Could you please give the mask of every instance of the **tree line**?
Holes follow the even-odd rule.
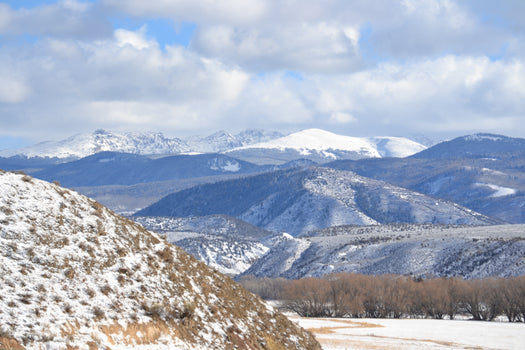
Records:
[[[283,309],[295,312],[302,317],[341,317],[364,318],[418,318],[453,319],[458,315],[467,315],[473,319],[490,321],[499,316],[504,316],[511,322],[525,322],[525,276],[502,278],[492,278],[465,280],[456,277],[450,278],[443,277],[426,279],[397,275],[368,275],[345,273],[338,273],[319,278],[310,277],[297,280],[258,278],[251,276],[244,277],[239,281],[249,290],[265,299],[281,300]]]

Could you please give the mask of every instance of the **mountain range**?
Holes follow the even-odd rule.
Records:
[[[239,278],[246,276],[295,279],[314,276],[319,277],[332,273],[344,272],[368,274],[396,274],[417,277],[445,277],[460,276],[464,278],[475,278],[519,276],[525,273],[525,225],[482,225],[412,224],[358,225],[345,225],[310,231],[294,237],[288,234],[265,231],[227,216],[214,216],[183,218],[157,217],[132,217],[148,229],[166,236],[168,240],[181,247],[201,261],[223,273]]]
[[[413,156],[404,158],[364,159],[355,161],[341,160],[323,165],[334,169],[354,171],[362,176],[383,181],[431,196],[450,200],[476,211],[499,219],[509,223],[525,223],[525,140],[498,135],[478,134],[458,138],[438,144]]]
[[[284,234],[271,249],[248,269],[244,271],[244,275],[253,275],[259,277],[280,277],[295,279],[314,276],[319,277],[332,273],[345,272],[367,274],[390,274],[409,275],[415,277],[444,277],[461,276],[468,279],[475,278],[519,276],[525,274],[525,248],[524,225],[472,226],[442,225],[402,225],[345,226],[334,227],[316,231],[295,238]]]
[[[90,133],[77,134],[60,141],[45,141],[26,148],[5,150],[0,151],[0,156],[4,157],[21,156],[29,158],[43,158],[74,159],[82,158],[96,153],[105,151],[146,155],[167,155],[191,153],[218,153],[251,144],[266,141],[283,136],[277,132],[251,129],[243,131],[235,135],[220,131],[206,137],[192,136],[184,139],[165,137],[161,132],[130,132],[121,134],[100,129]]]
[[[177,155],[158,158],[153,159],[145,156],[125,153],[107,152],[101,152],[78,160],[59,164],[31,173],[35,177],[49,181],[58,181],[64,185],[73,187],[86,186],[127,185],[171,180],[184,179],[230,174],[244,174],[264,171],[270,169],[220,154]]]
[[[489,224],[499,222],[451,202],[429,197],[406,189],[360,176],[352,172],[324,168],[308,167],[278,171],[210,184],[201,185],[169,195],[136,214],[140,216],[167,216],[182,217],[221,214],[232,216],[259,227],[278,232],[286,232],[295,235],[315,229],[348,224],[366,225],[402,222],[417,223],[436,223]]]
[[[82,158],[101,152],[114,152],[141,155],[164,155],[231,152],[231,156],[249,161],[256,161],[261,164],[280,164],[301,158],[322,162],[339,159],[356,159],[372,157],[404,157],[425,149],[425,147],[415,142],[404,138],[390,137],[360,138],[339,135],[316,129],[308,129],[285,136],[278,132],[252,129],[243,131],[235,135],[222,131],[206,136],[192,136],[185,138],[168,138],[158,132],[127,133],[121,134],[100,130],[87,134],[78,134],[60,141],[47,141],[26,148],[0,151],[0,157],[48,158],[66,161]]]
[[[73,191],[21,174],[2,172],[0,179],[0,347],[8,349],[58,349],[73,348],[106,349],[112,348],[171,349],[274,349],[279,347],[289,349],[321,349],[312,335],[301,329],[297,325],[228,278],[212,270],[158,235],[123,217],[116,215],[96,202]]]

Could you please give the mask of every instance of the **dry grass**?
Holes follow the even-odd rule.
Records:
[[[0,336],[0,350],[23,350],[25,349],[17,340]]]

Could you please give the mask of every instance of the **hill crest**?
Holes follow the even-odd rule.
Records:
[[[159,236],[124,218],[116,215],[96,202],[67,189],[20,174],[0,172],[0,284],[2,291],[0,298],[0,321],[2,336],[32,349],[44,347],[61,348],[67,347],[114,348],[129,348],[133,346],[159,346],[163,348],[199,349],[204,348],[228,349],[237,346],[241,348],[272,348],[276,343],[286,348],[305,349],[321,349],[310,335],[226,277],[215,273],[180,249],[170,244]]]

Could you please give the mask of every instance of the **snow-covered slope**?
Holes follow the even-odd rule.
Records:
[[[477,226],[427,225],[374,225],[372,226],[348,226],[334,227],[314,232],[299,238],[289,238],[273,246],[269,252],[258,260],[245,274],[261,277],[282,277],[294,279],[311,276],[319,277],[330,273],[347,272],[369,274],[395,274],[419,276],[461,276],[467,278],[482,278],[494,276],[517,276],[525,274],[525,225]]]
[[[352,137],[335,134],[324,130],[316,129],[308,129],[266,142],[254,144],[248,146],[240,147],[230,151],[230,155],[246,157],[252,154],[273,153],[276,158],[284,159],[288,160],[300,158],[307,158],[317,161],[327,161],[339,159],[354,159],[369,158],[392,157],[406,157],[423,150],[427,147],[405,138],[393,137]]]
[[[201,185],[169,195],[136,214],[140,216],[170,216],[179,217],[223,214],[235,217],[256,226],[277,232],[287,232],[294,235],[315,229],[348,224],[364,225],[406,222],[412,223],[491,224],[499,222],[451,202],[434,198],[380,181],[374,180],[360,176],[352,172],[323,168],[303,168],[274,172],[211,184]]]
[[[214,272],[159,236],[124,218],[116,215],[96,202],[67,189],[20,174],[0,172],[0,342],[23,345],[27,349],[212,349],[273,349],[279,346],[288,349],[321,349],[314,338],[228,278]]]
[[[182,140],[175,138],[171,139],[165,137],[162,133],[154,132],[130,133],[120,134],[102,130],[96,130],[95,132],[75,135],[60,141],[49,141],[40,143],[26,148],[0,151],[0,156],[7,156],[22,155],[29,158],[33,157],[68,158],[82,158],[98,152],[109,151],[137,154],[176,154],[190,151],[189,148]]]
[[[133,217],[132,219],[152,231],[166,236],[167,240],[182,248],[199,260],[220,272],[231,276],[235,276],[243,272],[268,251],[269,247],[264,242],[265,238],[275,233],[267,231],[237,219],[223,215],[213,215],[204,217],[174,218],[170,217]]]

